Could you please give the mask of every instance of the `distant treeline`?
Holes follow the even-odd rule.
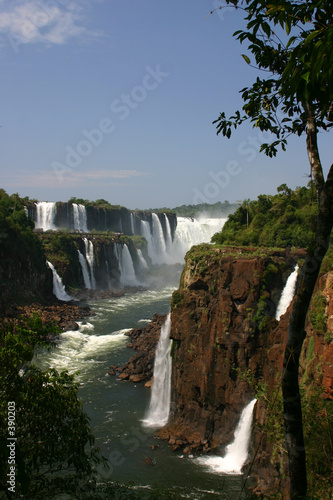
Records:
[[[212,204],[205,203],[193,205],[182,205],[171,209],[166,207],[157,209],[149,209],[149,211],[158,212],[165,212],[170,211],[175,212],[177,216],[186,217],[198,218],[202,216],[209,218],[218,218],[225,217],[234,212],[240,204],[230,204],[228,200],[223,202],[219,202]]]
[[[307,187],[298,187],[292,191],[285,183],[277,188],[278,194],[274,195],[259,195],[256,201],[245,200],[239,208],[230,216],[220,232],[213,235],[212,242],[228,245],[278,247],[285,247],[289,246],[307,248],[314,239],[314,229],[317,212],[316,193],[314,185],[310,182]]]

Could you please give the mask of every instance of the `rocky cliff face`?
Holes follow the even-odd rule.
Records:
[[[268,342],[268,333],[277,323],[274,318],[280,292],[287,277],[294,267],[300,255],[289,252],[272,252],[259,256],[239,250],[233,251],[200,246],[192,249],[187,256],[179,290],[174,293],[172,301],[172,320],[171,337],[173,341],[172,354],[173,359],[171,416],[168,424],[159,433],[162,438],[183,443],[189,449],[212,449],[229,443],[232,439],[236,423],[244,406],[254,397],[254,392],[246,377],[258,380],[262,373]]]

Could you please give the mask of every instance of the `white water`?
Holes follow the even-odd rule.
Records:
[[[85,287],[88,289],[91,289],[92,287],[89,271],[87,262],[85,258],[82,253],[78,249],[79,260],[81,267],[84,280]]]
[[[36,205],[36,213],[37,219],[36,217],[35,227],[41,229],[45,231],[50,230],[55,230],[56,228],[54,221],[55,220],[56,204],[55,202],[37,202]]]
[[[171,253],[172,247],[172,235],[170,223],[168,218],[166,214],[164,214],[165,218],[166,230],[166,251],[169,253]]]
[[[136,276],[132,258],[127,245],[126,244],[122,245],[116,242],[114,247],[115,251],[115,254],[117,258],[120,272],[120,277],[119,281],[121,286],[141,286]]]
[[[298,265],[296,264],[294,271],[290,275],[283,290],[277,309],[275,319],[279,321],[280,317],[285,313],[294,296],[296,288],[297,277],[298,273]]]
[[[123,284],[129,286],[137,286],[140,284],[139,283],[136,276],[134,267],[131,255],[129,251],[128,246],[124,243],[122,250],[122,276]]]
[[[81,232],[88,232],[87,223],[86,209],[84,205],[80,204],[72,203],[73,208],[74,230]]]
[[[140,266],[142,270],[146,270],[148,269],[148,265],[143,255],[141,250],[139,249],[137,249],[138,258],[139,260]]]
[[[201,457],[197,459],[197,462],[203,465],[208,466],[210,470],[217,473],[232,474],[241,474],[242,468],[248,457],[248,449],[250,437],[253,413],[253,409],[257,399],[253,399],[243,410],[234,434],[234,441],[226,447],[226,452],[224,457],[215,456],[205,457]]]
[[[172,264],[183,263],[186,252],[194,245],[202,243],[210,243],[212,237],[216,232],[220,231],[227,219],[226,218],[216,219],[202,219],[198,220],[191,218],[181,217],[177,217],[177,225],[173,241],[172,242],[170,223],[166,216],[166,237],[165,239],[161,223],[157,215],[152,213],[153,225],[152,231],[148,221],[141,221],[141,233],[147,241],[148,252],[153,264]]]
[[[86,259],[88,263],[90,271],[91,287],[91,288],[95,290],[96,288],[96,282],[94,274],[94,249],[92,241],[88,240],[87,238],[83,238],[83,239],[85,246]]]
[[[146,427],[161,427],[167,423],[169,415],[171,391],[171,378],[172,362],[170,354],[171,345],[171,341],[169,337],[171,326],[171,313],[169,312],[165,322],[162,327],[158,344],[156,349],[154,366],[152,391],[150,404],[147,416],[143,422]]]
[[[134,236],[135,234],[135,215],[132,213],[130,213],[131,225],[131,229]]]
[[[49,266],[52,271],[53,275],[53,292],[56,297],[60,300],[64,301],[68,301],[72,300],[72,297],[71,297],[66,293],[65,288],[60,277],[56,271],[54,267],[51,262],[47,261],[48,266]]]

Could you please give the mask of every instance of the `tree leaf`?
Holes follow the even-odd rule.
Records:
[[[243,59],[245,60],[247,64],[251,64],[251,60],[250,59],[247,55],[243,54],[242,55]]]

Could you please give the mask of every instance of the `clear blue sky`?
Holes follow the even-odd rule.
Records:
[[[169,207],[206,201],[210,203],[254,198],[261,193],[274,194],[277,186],[284,182],[293,187],[306,184],[309,171],[304,138],[293,139],[286,152],[271,160],[256,151],[261,139],[259,133],[246,125],[235,132],[230,141],[217,136],[212,122],[223,109],[230,114],[241,105],[239,90],[250,84],[256,76],[256,70],[248,67],[240,55],[246,50],[231,36],[242,24],[241,13],[229,8],[207,16],[210,11],[222,3],[215,0],[137,0],[0,0],[0,164],[1,186],[8,192],[48,201],[66,201],[73,196],[94,200],[100,198],[132,208]],[[322,159],[327,171],[330,151],[328,137],[321,136]]]

